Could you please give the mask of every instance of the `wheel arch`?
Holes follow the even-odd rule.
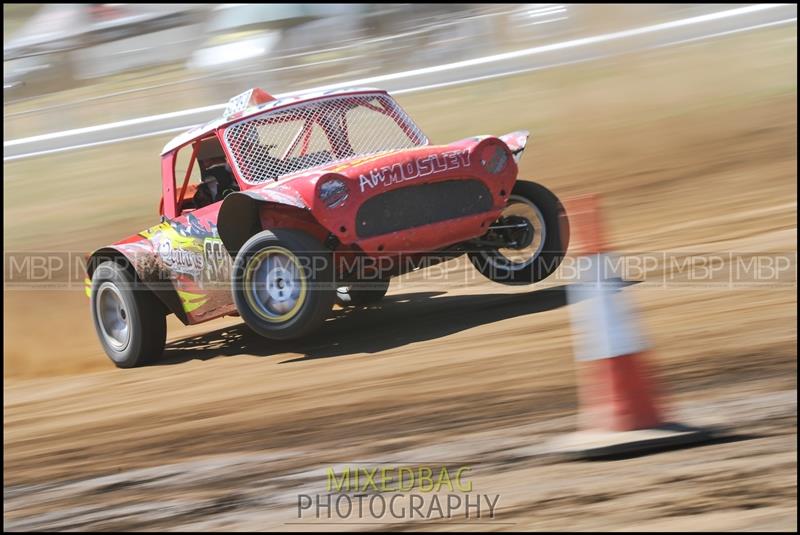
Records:
[[[107,261],[112,261],[123,267],[138,283],[142,283],[147,289],[155,295],[164,307],[166,313],[172,313],[180,319],[182,323],[188,325],[188,319],[181,303],[180,297],[172,284],[159,284],[155,287],[149,283],[137,269],[134,260],[122,249],[115,246],[107,246],[94,251],[87,260],[86,271],[90,280],[99,265]]]
[[[227,196],[220,207],[217,222],[217,230],[225,248],[231,257],[235,258],[242,245],[251,237],[267,227],[266,222],[271,220],[283,228],[294,228],[305,231],[317,237],[322,241],[329,233],[313,216],[309,208],[299,196],[293,197],[275,191],[246,191],[231,194]]]
[[[132,276],[141,281],[141,279],[137,273],[130,258],[117,248],[112,246],[107,246],[94,251],[87,260],[86,269],[87,274],[90,280],[99,265],[106,261],[113,261],[118,263],[124,267]]]

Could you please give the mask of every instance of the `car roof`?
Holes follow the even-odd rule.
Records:
[[[350,94],[365,94],[376,93],[388,95],[386,90],[374,88],[350,88],[344,89],[291,93],[279,97],[248,109],[234,118],[222,116],[180,134],[168,142],[161,151],[162,156],[199,138],[204,137],[221,127],[273,109],[317,99]]]

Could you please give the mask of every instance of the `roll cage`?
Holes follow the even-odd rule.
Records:
[[[393,99],[384,91],[360,91],[304,99],[272,100],[258,107],[268,107],[245,116],[242,112],[234,114],[233,120],[221,121],[209,125],[195,137],[169,150],[162,155],[162,197],[161,214],[170,219],[180,214],[189,188],[194,165],[209,166],[205,148],[215,145],[218,149],[211,162],[227,162],[240,189],[246,189],[291,173],[355,157],[428,144],[427,137]],[[175,180],[177,154],[190,147],[191,154],[188,166],[180,184]]]

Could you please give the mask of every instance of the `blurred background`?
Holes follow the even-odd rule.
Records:
[[[218,104],[256,83],[277,94],[460,61],[660,23],[712,14],[734,5],[686,5],[580,6],[557,4],[423,4],[411,6],[400,4],[54,4],[50,5],[18,4],[6,6],[4,22],[4,141],[44,133]],[[389,89],[417,87],[588,59],[769,23],[791,17],[790,8],[777,11],[752,12],[744,18],[708,20],[702,24],[599,43],[590,47],[555,50],[540,55],[464,67],[454,72],[394,80]],[[185,124],[214,116],[217,111],[183,117]]]
[[[219,115],[228,99],[255,85],[275,95],[324,87],[373,86],[389,89],[435,144],[475,135],[530,130],[533,135],[520,165],[520,178],[539,181],[563,198],[600,192],[614,245],[622,253],[783,255],[791,260],[792,272],[762,284],[639,284],[626,289],[641,306],[646,329],[658,351],[653,361],[675,406],[699,421],[714,415],[735,422],[744,440],[664,455],[654,461],[549,467],[501,452],[571,427],[577,404],[568,312],[560,281],[535,288],[505,288],[479,279],[462,259],[453,262],[448,280],[396,280],[380,309],[337,310],[318,337],[292,344],[261,341],[232,318],[186,329],[171,317],[167,351],[162,365],[126,371],[112,369],[95,338],[81,281],[67,288],[17,287],[4,280],[4,521],[16,529],[154,529],[185,528],[286,529],[297,484],[321,486],[313,472],[323,462],[416,457],[437,461],[483,459],[474,484],[502,496],[505,518],[518,529],[796,529],[796,109],[797,49],[796,6],[713,4],[581,5],[561,4],[4,4],[4,251],[85,253],[157,223],[160,188],[159,151],[172,136]],[[143,468],[171,474],[141,490]],[[663,277],[669,266],[658,265],[647,276]]]
[[[451,62],[569,36],[579,22],[566,23],[569,11],[562,5],[545,4],[541,10],[529,15],[527,6],[458,4],[434,4],[411,6],[399,4],[331,4],[199,5],[185,4],[135,5],[10,5],[6,14],[4,52],[4,92],[7,136],[20,137],[38,133],[34,125],[58,110],[64,125],[75,127],[100,119],[113,120],[223,102],[240,89],[257,82],[278,93],[427,65]],[[534,33],[524,29],[532,23],[539,25]]]

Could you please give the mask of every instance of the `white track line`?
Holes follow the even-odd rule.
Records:
[[[132,119],[63,131],[56,132],[8,141],[4,143],[4,147],[16,146],[36,142],[83,134],[129,126],[178,117],[197,114],[220,109],[224,109],[225,105],[212,105],[200,108],[189,109],[146,117]]]
[[[747,31],[781,25],[798,21],[796,16],[791,18],[783,19],[776,21],[730,30],[689,38],[654,46],[649,48],[661,48],[676,45],[685,44],[712,38],[725,36]]]
[[[389,92],[393,95],[399,95],[444,88],[499,78],[554,68],[589,62],[612,57],[614,55],[599,55],[571,61],[561,62],[534,67],[531,67],[498,73],[432,84],[410,88],[402,89]]]
[[[783,4],[762,4],[739,8],[628,30],[535,47],[527,49],[425,68],[337,83],[304,90],[300,93],[321,91],[399,79],[500,61],[551,51],[590,45],[608,41],[736,16],[781,6]],[[14,146],[151,122],[223,109],[227,104],[220,104],[139,118],[17,139],[4,142],[4,147]],[[476,77],[392,91],[392,94],[401,94],[446,87],[519,74],[539,70],[599,59],[609,56],[599,56],[590,58]],[[159,135],[184,130],[184,128],[172,128],[142,134],[4,157],[3,161],[11,161],[23,158],[49,154]],[[796,17],[667,43],[656,48],[700,40],[751,30],[788,23],[796,21]],[[274,95],[279,98],[290,94]],[[191,128],[197,125],[189,125],[185,129]]]
[[[179,127],[177,127],[134,135],[75,145],[44,150],[16,155],[2,158],[4,162],[33,157],[93,147],[120,142],[153,137],[170,133],[184,132],[199,125],[195,124]]]

